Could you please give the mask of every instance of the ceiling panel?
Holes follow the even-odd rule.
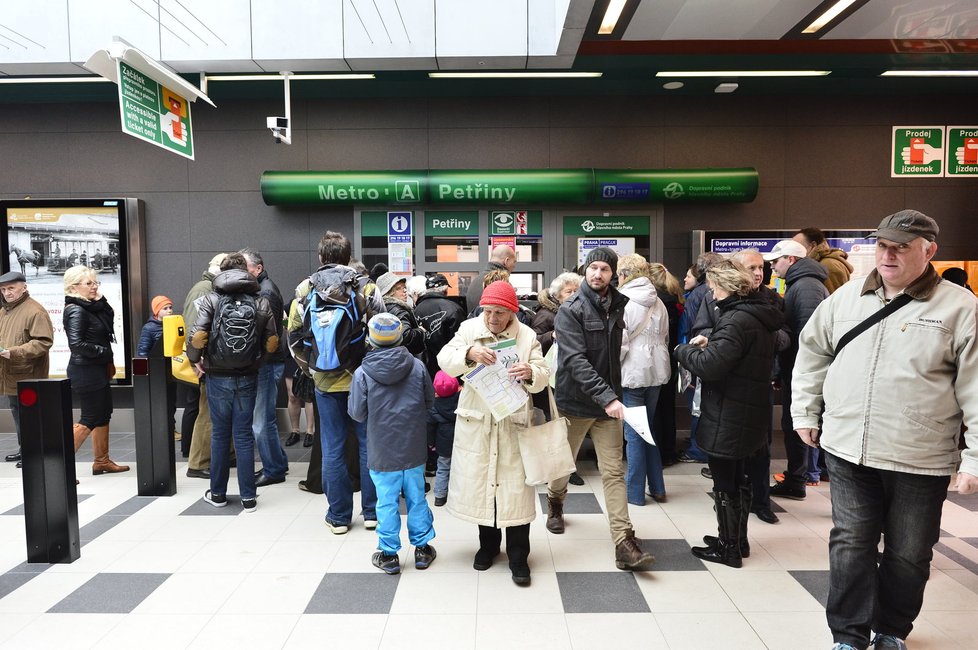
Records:
[[[624,35],[623,40],[679,40],[776,39],[780,38],[812,9],[815,0],[743,0],[723,2],[712,0],[645,0],[638,7]]]
[[[974,0],[914,0],[910,1],[890,0],[871,0],[838,26],[823,37],[829,39],[971,39],[978,38],[978,3]]]

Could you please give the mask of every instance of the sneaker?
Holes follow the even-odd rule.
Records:
[[[219,508],[227,506],[227,500],[225,495],[215,495],[209,490],[207,490],[203,498],[208,503],[215,507]]]
[[[907,650],[907,646],[903,640],[892,635],[877,634],[871,643],[876,650]]]
[[[831,650],[857,650],[854,646],[848,644],[842,643],[838,643],[833,646]]]
[[[821,484],[820,483],[819,481],[808,481],[807,483],[806,481],[806,486],[811,487],[817,487]]]
[[[399,555],[387,555],[381,551],[377,551],[372,556],[371,562],[374,566],[379,568],[389,575],[394,575],[400,573]]]
[[[677,458],[678,461],[682,463],[705,463],[708,461],[705,459],[700,459],[689,455],[685,452],[681,452]]]
[[[419,570],[423,570],[428,568],[437,556],[437,552],[433,546],[429,544],[415,548],[415,568]]]
[[[375,530],[378,525],[378,519],[364,519],[364,527],[368,530]]]
[[[705,468],[701,468],[700,473],[702,477],[708,479],[708,480],[712,480],[712,472],[709,467],[703,467]]]
[[[326,525],[328,526],[333,534],[338,535],[346,534],[349,530],[349,524],[341,524],[337,522],[333,521],[326,517],[325,520]]]
[[[241,503],[243,507],[243,511],[247,513],[255,512],[257,505],[257,501],[255,497],[251,499],[242,499]]]
[[[783,481],[782,483],[777,483],[770,488],[770,497],[778,497],[801,501],[806,499],[806,493],[805,488],[793,488]]]
[[[584,479],[576,472],[573,472],[568,479],[570,484],[577,486],[583,486],[585,483]]]
[[[628,531],[624,540],[615,547],[616,567],[621,570],[640,571],[649,569],[655,561],[654,555],[643,551],[634,535],[634,531]]]
[[[441,507],[447,504],[447,496],[436,496],[434,499],[434,505],[437,507]]]

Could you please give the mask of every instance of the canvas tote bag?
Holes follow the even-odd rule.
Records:
[[[559,415],[552,390],[547,388],[552,419],[544,424],[518,429],[518,439],[525,475],[525,483],[532,486],[545,484],[553,480],[567,476],[576,471],[575,460],[568,441],[567,420]]]

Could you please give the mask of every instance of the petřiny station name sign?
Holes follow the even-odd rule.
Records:
[[[561,204],[610,204],[678,202],[750,202],[757,196],[758,174],[754,168],[728,168],[724,169],[601,170],[596,169],[494,170],[318,171],[265,171],[261,178],[262,197],[267,205],[304,205],[376,204],[397,205],[479,204],[520,205]]]

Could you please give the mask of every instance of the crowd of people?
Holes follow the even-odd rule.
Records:
[[[876,270],[855,280],[845,252],[830,246],[818,228],[805,228],[764,253],[748,248],[727,257],[705,252],[687,270],[683,285],[661,264],[601,247],[589,250],[580,267],[556,276],[531,307],[521,303],[510,281],[518,256],[508,245],[494,248],[488,268],[470,284],[464,302],[449,296],[450,283],[442,273],[413,279],[355,261],[348,237],[328,230],[318,244],[320,268],[285,299],[253,248],[215,256],[184,302],[186,354],[198,377],[170,399],[184,407],[181,442],[188,476],[209,479],[204,501],[226,508],[232,466],[244,513],[258,508],[258,488],[284,482],[290,466],[284,448],[301,440],[299,412],[314,402],[319,424],[308,410],[304,445],[312,448],[309,472],[298,488],[326,495],[325,523],[335,535],[346,534],[358,518],[379,537],[372,564],[388,574],[400,573],[400,498],[406,501],[406,524],[417,570],[435,562],[435,518],[426,498],[428,476],[434,477],[434,506],[478,527],[473,569],[486,571],[504,550],[515,584],[531,584],[529,524],[537,517],[536,489],[527,484],[518,436],[535,422],[565,418],[569,450],[575,457],[588,436],[596,456],[617,568],[646,571],[656,560],[637,538],[628,509],[669,499],[664,468],[678,462],[705,463],[702,474],[711,480],[717,530],[691,551],[702,560],[739,568],[750,555],[748,517],[776,525],[770,497],[804,500],[806,488],[831,479],[833,526],[829,544],[831,579],[826,615],[838,650],[902,648],[919,611],[951,474],[963,494],[978,492],[978,300],[954,268],[939,277],[930,263],[937,249],[938,224],[920,211],[905,210],[885,218],[877,229]],[[92,438],[94,475],[128,471],[108,458],[114,309],[101,294],[95,270],[79,265],[65,271],[64,327],[71,352],[68,374],[82,410],[74,431],[75,449]],[[46,376],[53,331],[46,311],[30,298],[22,273],[0,275],[0,379],[20,434],[15,392],[18,379]],[[466,376],[482,368],[496,368],[523,400],[503,412]],[[574,524],[563,512],[571,474],[553,479],[546,485],[546,529],[557,536]],[[158,295],[140,341],[139,355],[151,354],[174,301]],[[774,404],[780,398],[787,466],[770,484]],[[691,409],[690,439],[683,450],[677,443],[675,402],[678,381]],[[291,433],[282,445],[275,403],[282,378],[288,380]],[[624,421],[626,408],[643,408],[652,442]],[[768,285],[772,273],[785,282],[783,297]],[[353,512],[355,491],[360,491],[360,513]]]

